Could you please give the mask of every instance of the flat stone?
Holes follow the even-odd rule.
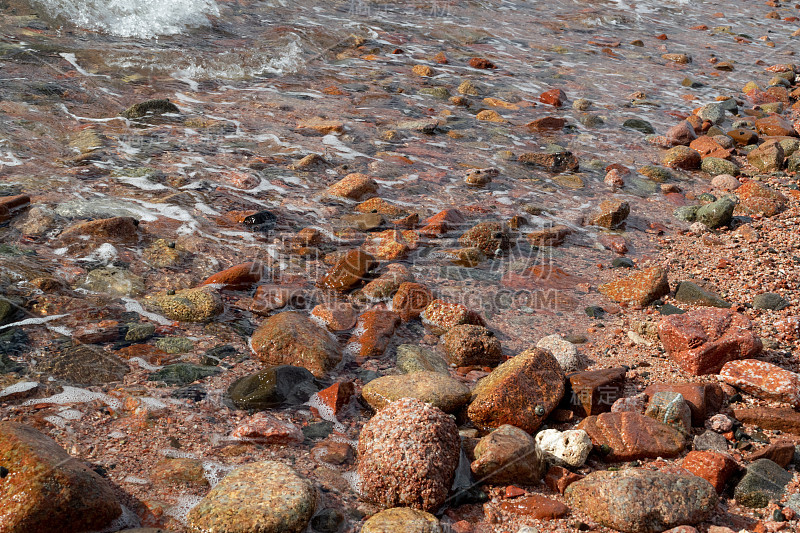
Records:
[[[762,293],[755,296],[753,300],[753,308],[758,309],[765,309],[779,311],[789,306],[789,302],[778,294],[774,293]]]
[[[396,365],[399,370],[407,374],[414,372],[427,371],[436,372],[449,375],[449,365],[444,359],[430,350],[420,346],[404,344],[397,347],[397,352]]]
[[[305,530],[314,512],[317,498],[315,489],[311,483],[297,474],[292,468],[274,461],[263,461],[238,468],[223,478],[188,514],[187,521],[190,531],[198,533],[208,531],[223,533],[299,533]]]
[[[496,428],[504,424],[511,424],[531,433],[536,431],[550,412],[557,406],[564,393],[564,374],[554,357],[548,352],[538,349],[532,349],[521,353],[497,367],[493,372],[478,382],[472,393],[472,401],[468,409],[468,416],[477,427],[485,429]]]
[[[679,454],[685,448],[685,437],[678,431],[673,428],[651,418],[633,412],[621,412],[617,413],[604,413],[597,416],[589,416],[578,425],[578,429],[584,429],[589,435],[595,447],[600,448],[604,446],[610,447],[610,451],[606,456],[607,461],[618,462],[631,461],[645,458],[668,457],[673,457]]]
[[[126,269],[114,267],[105,267],[89,271],[81,287],[96,292],[102,292],[109,293],[116,296],[139,296],[144,292],[145,288],[143,279]]]
[[[795,453],[795,445],[792,441],[782,440],[770,444],[766,447],[752,453],[747,456],[747,461],[753,462],[763,458],[769,459],[783,468],[787,468],[794,459]]]
[[[676,292],[675,299],[680,302],[694,305],[715,307],[724,308],[730,308],[731,304],[712,291],[707,290],[690,281],[684,281],[679,284]]]
[[[736,387],[753,396],[764,399],[773,400],[790,404],[794,407],[800,406],[800,375],[764,361],[752,359],[745,359],[726,363],[720,371],[720,377],[727,383]]]
[[[727,452],[728,448],[728,441],[723,435],[711,430],[706,430],[701,434],[694,437],[693,444],[693,448],[698,451],[710,451]]]
[[[372,407],[377,410],[401,398],[414,398],[430,404],[446,412],[455,412],[470,401],[470,391],[465,385],[447,375],[436,372],[423,371],[393,376],[385,376],[371,381],[362,388],[362,395],[365,401]]]
[[[734,409],[734,415],[740,422],[757,426],[763,429],[778,430],[796,435],[800,435],[800,413],[792,409],[784,408],[757,407],[753,408]]]
[[[751,357],[762,351],[762,341],[753,333],[752,324],[745,315],[726,309],[708,308],[690,311],[684,314],[664,316],[659,323],[658,328],[659,336],[667,353],[684,371],[694,375],[717,373],[729,361]]]
[[[319,378],[324,375],[341,361],[341,348],[336,340],[307,316],[298,312],[286,311],[270,317],[254,332],[250,344],[254,355],[265,364],[276,365],[287,364],[306,368]]]
[[[286,365],[265,368],[257,373],[246,376],[233,382],[228,389],[228,394],[235,406],[241,409],[248,409],[259,410],[300,405],[308,401],[310,397],[322,388],[316,381],[312,373],[304,368]]]
[[[518,498],[502,501],[499,506],[501,510],[516,516],[528,517],[538,520],[551,520],[561,518],[565,516],[569,513],[569,507],[558,501],[540,495],[532,494]]]
[[[84,386],[91,385],[101,385],[112,382],[122,381],[125,375],[130,371],[130,367],[116,356],[105,351],[101,345],[78,345],[68,348],[37,365],[37,370],[41,372],[74,385]]]
[[[660,267],[652,267],[637,272],[623,279],[598,286],[600,292],[616,302],[643,307],[648,305],[657,299],[668,294],[670,290],[666,270]]]
[[[175,363],[177,364],[168,365],[153,373],[148,376],[148,381],[156,381],[163,382],[170,386],[183,386],[216,374],[220,373],[221,369],[215,366],[205,366],[188,363]]]
[[[698,477],[638,469],[629,469],[617,472],[601,471],[593,472],[581,480],[570,485],[565,492],[568,503],[582,511],[601,524],[628,533],[659,533],[667,529],[681,525],[696,524],[707,520],[716,508],[717,494],[710,482]]]
[[[532,484],[538,484],[546,467],[544,457],[533,438],[526,431],[508,424],[501,426],[484,437],[480,439],[474,450],[475,459],[470,466],[476,478],[485,482],[495,484],[515,483]]]
[[[767,506],[769,502],[779,500],[784,493],[787,485],[792,479],[792,475],[779,465],[768,459],[760,459],[748,465],[746,474],[737,485],[734,492],[734,497],[738,504],[752,508],[762,508]]]
[[[231,434],[232,438],[259,444],[271,445],[275,444],[282,445],[299,444],[303,442],[305,438],[301,430],[296,426],[290,422],[284,421],[277,418],[266,412],[260,412],[244,420],[235,428]]]
[[[53,440],[31,427],[13,422],[0,422],[0,464],[6,473],[0,480],[0,530],[11,533],[57,531],[67,533],[76,533],[103,529],[121,514],[122,510],[109,483],[76,458],[71,457]]]

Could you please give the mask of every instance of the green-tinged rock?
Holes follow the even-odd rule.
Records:
[[[432,87],[420,89],[420,94],[431,96],[437,99],[443,100],[447,100],[451,95],[448,89],[444,87]]]
[[[185,337],[163,337],[158,339],[157,339],[155,344],[157,348],[167,353],[173,354],[184,353],[191,351],[195,344],[189,339]]]
[[[433,515],[423,511],[406,507],[386,509],[374,515],[365,522],[360,533],[441,533],[442,529],[437,518]]]
[[[767,506],[769,502],[779,500],[784,493],[787,485],[792,479],[792,475],[779,465],[771,460],[765,458],[756,460],[747,467],[747,472],[735,488],[734,496],[738,504],[752,508],[762,508]]]
[[[629,469],[620,471],[597,471],[570,485],[565,492],[568,503],[583,512],[602,525],[628,533],[658,533],[677,526],[696,524],[709,518],[717,505],[717,494],[711,483],[697,476],[676,474],[638,469]]]
[[[689,433],[692,427],[691,418],[691,411],[682,394],[670,391],[661,391],[652,395],[645,411],[645,415],[674,428],[685,434]]]
[[[783,149],[779,143],[765,143],[759,146],[748,153],[747,158],[748,162],[762,172],[768,172],[777,171],[781,169],[783,165],[785,157]]]
[[[190,531],[198,533],[213,531],[217,533],[299,533],[305,530],[314,512],[316,504],[316,491],[311,483],[297,474],[292,468],[278,462],[263,461],[238,468],[229,474],[213,488],[187,516],[187,521]]]
[[[407,374],[424,371],[436,372],[449,375],[449,366],[444,359],[430,350],[420,346],[406,344],[398,346],[397,351],[396,365],[399,370]]]
[[[707,157],[701,161],[701,170],[713,176],[723,174],[727,174],[735,176],[739,174],[739,169],[737,165],[731,161],[720,158],[712,157]]]
[[[736,204],[733,200],[727,197],[723,197],[709,204],[703,206],[698,209],[696,213],[696,220],[704,224],[711,229],[715,229],[723,226],[727,226],[730,224]]]
[[[288,365],[283,365],[264,369],[257,373],[246,376],[232,383],[228,390],[228,394],[236,407],[240,409],[247,409],[262,410],[274,408],[295,406],[307,402],[311,396],[323,388],[318,384],[313,375],[307,369]]]
[[[219,345],[207,350],[201,357],[200,361],[202,365],[215,366],[219,364],[224,358],[232,357],[238,353],[237,349],[233,346],[229,345]]]
[[[102,292],[123,297],[136,296],[140,295],[144,292],[145,288],[142,278],[125,269],[114,267],[105,267],[89,271],[81,287],[96,292]]]
[[[212,366],[204,366],[187,363],[176,363],[165,367],[152,374],[148,377],[148,381],[156,381],[163,382],[170,386],[183,386],[221,372],[219,368]]]
[[[645,134],[652,134],[656,132],[653,127],[648,121],[640,119],[626,119],[622,125],[623,127],[635,130]]]
[[[152,243],[149,247],[144,250],[142,256],[144,261],[154,267],[160,268],[178,265],[182,259],[184,254],[178,249],[175,243],[162,239],[158,239]]]
[[[109,483],[79,460],[69,455],[52,439],[29,426],[13,422],[0,422],[0,465],[4,474],[0,479],[0,529],[5,533],[23,533],[44,532],[77,533],[104,529],[121,514],[122,510]]]
[[[156,327],[154,324],[146,323],[132,323],[127,325],[127,329],[125,337],[125,341],[135,343],[139,343],[148,339],[155,334]]]
[[[638,169],[639,173],[647,177],[652,181],[660,183],[675,179],[674,174],[668,169],[663,167],[652,165],[646,165]]]
[[[713,292],[707,290],[690,281],[684,281],[679,284],[676,294],[676,300],[683,303],[705,306],[725,308],[731,307],[730,303],[724,300],[718,295]]]
[[[692,206],[682,206],[675,209],[673,213],[674,216],[679,219],[688,222],[695,222],[697,218],[697,213],[701,206],[697,205]]]
[[[142,118],[149,115],[179,114],[180,110],[172,103],[167,99],[156,99],[149,100],[135,104],[121,113],[121,116],[131,119]]]
[[[174,294],[164,293],[150,297],[150,302],[167,317],[173,320],[192,322],[208,322],[223,311],[222,301],[216,289],[205,286],[195,288],[178,291]]]
[[[414,398],[430,404],[448,413],[456,411],[468,403],[470,399],[470,391],[466,386],[448,375],[436,372],[422,371],[407,374],[384,376],[374,380],[365,385],[362,391],[363,398],[370,406],[377,410],[400,398]]]

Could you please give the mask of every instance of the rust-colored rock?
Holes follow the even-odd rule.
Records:
[[[569,151],[563,151],[561,152],[543,152],[539,153],[529,152],[518,155],[518,162],[541,168],[553,173],[559,173],[568,171],[575,172],[579,169],[580,165],[577,157]]]
[[[425,226],[420,230],[420,234],[427,237],[432,238],[438,237],[461,226],[465,223],[465,219],[461,213],[456,209],[446,209],[434,215],[425,221]]]
[[[738,464],[728,455],[723,453],[712,451],[692,451],[683,459],[682,468],[697,476],[707,480],[715,489],[718,494],[722,492],[727,481],[733,473],[738,470]]]
[[[358,358],[377,357],[382,355],[388,345],[395,330],[402,323],[398,313],[384,309],[377,308],[364,312],[357,322],[356,333],[349,339],[347,349],[350,353]]]
[[[540,94],[539,100],[543,103],[551,105],[555,107],[561,107],[567,99],[566,93],[560,89],[556,88],[544,92]]]
[[[582,475],[574,473],[563,467],[553,465],[548,469],[544,477],[544,481],[547,487],[554,492],[564,494],[564,492],[569,485],[584,478]]]
[[[539,495],[533,494],[500,502],[500,509],[516,516],[523,516],[532,518],[538,520],[549,520],[565,517],[569,512],[569,507],[558,501]]]
[[[685,438],[679,431],[665,424],[640,414],[632,412],[617,412],[615,413],[603,413],[597,416],[591,416],[585,419],[578,425],[578,429],[583,429],[588,433],[595,447],[600,448],[606,445],[610,450],[606,457],[608,461],[621,462],[660,457],[673,457],[681,453],[685,446]]]
[[[795,446],[794,442],[786,440],[782,440],[773,443],[762,449],[752,453],[747,456],[747,461],[751,463],[760,459],[768,459],[778,464],[783,468],[787,468],[794,458],[795,450]]]
[[[758,133],[767,136],[796,136],[798,135],[793,128],[791,122],[790,122],[779,115],[771,115],[766,117],[760,118],[755,121],[755,128]]]
[[[459,237],[459,244],[465,247],[474,247],[478,248],[489,257],[493,257],[501,254],[512,246],[508,229],[501,224],[496,222],[481,222],[468,230]]]
[[[284,445],[299,444],[303,442],[305,438],[301,430],[293,424],[279,419],[267,412],[260,412],[246,419],[231,433],[232,438],[259,444],[277,444]]]
[[[498,67],[494,63],[487,59],[479,57],[474,57],[469,60],[469,66],[473,68],[480,69],[495,69]]]
[[[392,308],[400,317],[403,323],[417,318],[433,300],[433,296],[430,290],[422,284],[411,282],[404,282],[399,287],[392,300]]]
[[[692,425],[698,427],[702,427],[706,419],[719,411],[723,404],[724,400],[724,393],[719,385],[715,383],[659,383],[650,385],[645,389],[644,393],[650,397],[659,392],[673,392],[681,394],[689,407],[692,415]]]
[[[501,362],[503,357],[500,341],[491,331],[482,326],[467,324],[461,324],[453,327],[442,336],[441,340],[449,362],[459,367],[472,365],[487,366],[493,366]]]
[[[568,403],[570,408],[581,416],[588,416],[610,411],[615,401],[623,396],[626,371],[623,367],[615,368],[577,372],[567,375],[567,388],[565,392],[565,403]]]
[[[724,159],[729,159],[731,156],[731,152],[722,146],[712,138],[707,136],[701,136],[694,140],[689,145],[690,148],[697,151],[701,156],[701,158],[714,157]]]
[[[794,407],[800,406],[800,375],[767,362],[753,359],[746,359],[727,362],[719,372],[720,376],[725,382],[738,388],[749,394],[758,398],[777,401],[790,404]]]
[[[559,246],[565,241],[566,237],[572,233],[572,230],[566,226],[561,225],[554,226],[531,232],[526,236],[531,245],[540,246]]]
[[[788,204],[788,199],[782,194],[765,184],[756,181],[750,180],[737,189],[736,193],[740,200],[739,210],[753,214],[762,214],[769,217],[773,216],[785,210]]]
[[[322,287],[332,289],[341,292],[346,292],[354,288],[364,280],[366,275],[376,265],[374,257],[367,253],[357,249],[347,251],[318,283]]]
[[[343,197],[353,200],[362,200],[365,196],[375,194],[378,189],[377,183],[370,177],[364,174],[358,173],[351,173],[338,182],[330,186],[327,191],[330,195]]]
[[[334,338],[304,314],[292,311],[285,311],[269,318],[252,334],[251,347],[254,354],[259,360],[268,365],[292,365],[306,368],[318,377],[324,376],[326,372],[336,366],[341,359],[340,347]]]
[[[667,270],[661,267],[651,267],[640,271],[620,280],[598,286],[598,291],[617,302],[637,306],[644,307],[670,292],[667,274]]]
[[[532,349],[521,353],[497,367],[493,372],[478,382],[472,394],[472,401],[468,409],[468,416],[476,426],[483,429],[496,428],[504,424],[514,425],[530,433],[535,432],[549,414],[558,404],[564,393],[564,374],[557,361],[549,352],[538,349]]]
[[[559,131],[563,129],[567,123],[567,119],[549,116],[536,119],[526,124],[526,128],[531,132],[538,132]]]
[[[316,408],[329,409],[331,415],[338,416],[342,410],[349,404],[350,400],[355,393],[355,387],[353,383],[349,381],[340,381],[316,393],[316,402],[322,404]]]
[[[702,375],[716,373],[729,361],[752,357],[761,351],[763,342],[753,333],[751,321],[745,316],[729,309],[705,308],[663,317],[658,326],[659,337],[670,357],[685,371],[694,375]]]
[[[262,262],[246,262],[226,269],[211,276],[199,285],[219,284],[222,289],[231,290],[245,290],[249,289],[261,281],[264,273],[264,268]]]
[[[457,325],[464,324],[485,325],[481,317],[461,304],[446,302],[440,299],[436,299],[431,302],[420,315],[422,322],[430,327],[436,334],[442,334]]]
[[[610,229],[617,227],[626,220],[630,213],[630,206],[627,201],[615,200],[603,200],[600,204],[598,213],[591,218],[590,224]]]
[[[305,307],[306,291],[305,287],[295,284],[288,285],[270,284],[266,284],[258,286],[249,306],[249,310],[256,314],[263,316],[267,316],[272,312],[290,304],[299,307]]]
[[[67,244],[78,244],[82,246],[86,244],[101,244],[106,242],[114,244],[134,244],[138,242],[138,221],[131,217],[115,217],[111,218],[79,222],[68,227],[58,236],[61,242]],[[89,241],[84,241],[85,236],[89,236]]]
[[[75,533],[102,529],[121,514],[121,508],[111,488],[105,480],[80,461],[70,456],[53,440],[31,427],[13,422],[0,422],[0,464],[6,473],[0,480],[0,533],[26,533],[56,531],[66,533]]]
[[[326,326],[328,330],[335,332],[348,330],[355,326],[357,320],[358,314],[355,308],[349,302],[341,301],[332,301],[334,302],[320,304],[314,307],[311,312],[311,316]]]
[[[800,413],[792,409],[784,408],[757,407],[753,408],[734,409],[734,414],[735,418],[744,424],[748,424],[757,426],[763,429],[777,430],[796,435],[800,435]]]

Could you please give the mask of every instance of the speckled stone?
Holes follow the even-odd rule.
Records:
[[[468,324],[483,325],[482,319],[478,315],[461,304],[455,303],[450,303],[440,299],[436,299],[430,303],[422,313],[420,317],[423,323],[430,327],[434,332],[440,334],[445,332],[455,326],[462,324]]]
[[[502,254],[504,251],[509,249],[511,245],[510,237],[507,229],[499,223],[495,222],[481,222],[468,230],[459,238],[458,243],[465,247],[476,247],[480,249],[489,257]]]
[[[142,278],[125,269],[116,267],[105,267],[91,270],[87,275],[82,287],[95,292],[106,292],[118,297],[127,296],[137,296],[143,294],[145,287]]]
[[[736,193],[740,201],[738,209],[746,214],[763,214],[764,216],[771,217],[785,210],[789,200],[782,194],[765,184],[752,180],[747,182],[737,189]]]
[[[593,448],[593,444],[587,433],[582,430],[567,430],[562,432],[555,429],[548,429],[538,432],[535,438],[537,445],[550,463],[561,466],[579,467],[583,465]]]
[[[265,364],[274,365],[286,364],[306,368],[316,376],[321,377],[341,361],[341,349],[335,338],[305,315],[294,311],[286,311],[269,317],[253,334],[251,341],[251,348],[256,357]]]
[[[0,422],[0,463],[8,472],[0,481],[0,530],[4,533],[25,533],[55,531],[67,533],[75,533],[102,529],[121,514],[121,508],[110,486],[105,480],[81,462],[67,454],[56,442],[30,426],[12,422]]]
[[[788,403],[795,407],[800,406],[800,375],[764,361],[752,359],[727,362],[720,371],[720,377],[727,383],[734,386],[755,397]]]
[[[666,268],[652,267],[640,271],[620,280],[598,286],[598,291],[617,302],[644,307],[648,305],[655,300],[670,292]]]
[[[174,294],[163,293],[150,297],[149,302],[169,319],[190,322],[208,322],[223,311],[223,307],[221,299],[217,291],[210,287],[199,287],[178,291]]]
[[[441,337],[442,343],[450,363],[459,366],[477,365],[484,366],[492,366],[502,362],[502,351],[500,342],[493,332],[482,326],[468,324],[456,325]]]
[[[564,394],[564,374],[557,361],[549,352],[536,348],[521,353],[497,367],[493,372],[478,382],[472,393],[472,401],[468,409],[468,416],[477,427],[485,429],[497,428],[504,424],[510,424],[532,433],[536,431],[548,415],[558,404]]]
[[[397,352],[396,365],[398,370],[405,373],[428,371],[437,372],[449,375],[449,365],[444,359],[430,350],[420,346],[404,344],[397,347]]]
[[[424,371],[407,374],[386,376],[371,381],[362,388],[362,396],[367,403],[375,409],[381,409],[388,404],[401,398],[414,398],[430,404],[446,412],[455,412],[470,401],[470,391],[465,385],[451,377],[441,373]]]
[[[618,226],[625,221],[630,213],[630,206],[628,202],[617,200],[605,200],[600,203],[599,209],[599,213],[592,217],[590,224],[610,229]]]
[[[37,366],[37,371],[41,372],[74,385],[101,385],[107,383],[121,381],[130,370],[129,366],[115,355],[107,352],[99,345],[85,344],[70,347],[59,353],[52,356]]]
[[[728,479],[738,468],[736,461],[730,456],[724,453],[712,451],[699,451],[695,450],[688,453],[682,462],[681,467],[689,472],[710,482],[718,493],[722,492]]]
[[[645,412],[645,415],[677,429],[684,433],[688,433],[691,429],[692,425],[691,420],[691,410],[681,394],[674,392],[663,391],[654,393],[651,397]]]
[[[406,507],[399,507],[384,510],[378,513],[369,518],[364,524],[360,533],[442,533],[442,529],[437,518],[429,513],[415,509]]]
[[[595,447],[600,448],[607,446],[610,450],[606,457],[608,461],[617,462],[630,461],[647,458],[666,457],[673,457],[679,454],[685,448],[685,438],[680,432],[669,426],[646,416],[631,412],[616,412],[587,417],[578,425],[578,429],[583,429],[588,433]]]
[[[217,533],[299,533],[305,529],[314,512],[316,504],[316,492],[311,483],[297,474],[292,468],[277,462],[263,461],[238,468],[229,474],[218,484],[190,512],[187,518],[189,530],[195,533],[206,533],[210,531]]]
[[[752,508],[762,508],[767,506],[770,501],[775,501],[780,499],[793,476],[779,465],[768,459],[760,459],[748,465],[746,474],[737,485],[734,492],[734,496],[738,504]]]
[[[572,343],[562,338],[561,335],[555,334],[544,337],[539,340],[536,346],[541,349],[547,350],[555,357],[564,372],[573,372],[582,370],[585,366],[585,362],[578,352],[577,347]]]
[[[617,472],[597,471],[570,485],[565,492],[568,503],[584,512],[601,524],[628,533],[658,533],[678,525],[697,524],[707,519],[716,508],[717,494],[712,485],[704,479],[698,477],[637,469],[631,469]]]
[[[533,437],[523,430],[514,426],[506,424],[480,439],[474,450],[475,459],[471,465],[471,469],[476,479],[486,483],[499,484],[511,483],[532,484],[538,484],[546,468],[544,457]]]
[[[460,453],[460,442],[457,427],[452,418],[433,406],[412,398],[403,398],[380,410],[363,428],[359,437],[358,450],[359,463],[357,471],[360,477],[362,497],[386,508],[404,506],[429,511],[435,510],[444,503],[453,480]]]

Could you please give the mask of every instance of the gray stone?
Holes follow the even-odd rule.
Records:
[[[126,201],[103,198],[95,198],[88,200],[75,200],[59,204],[54,210],[55,214],[68,218],[95,218],[100,219],[116,217],[131,217],[138,218],[142,216],[142,211],[137,209],[132,208],[132,204]]]
[[[711,157],[705,157],[701,164],[701,170],[713,176],[724,174],[734,175],[734,176],[739,174],[739,167],[733,162],[721,158]]]
[[[104,350],[102,346],[96,345],[78,345],[69,348],[40,364],[36,370],[74,385],[100,385],[111,382],[121,381],[130,370],[129,366],[116,356]]]
[[[725,109],[721,103],[713,102],[700,109],[698,115],[703,121],[707,120],[715,124],[721,124],[725,119]]]
[[[728,440],[722,435],[710,430],[706,430],[700,435],[694,437],[693,445],[693,449],[699,451],[712,451],[727,452],[728,448]]]
[[[305,368],[287,365],[265,368],[257,373],[246,376],[232,383],[227,391],[234,405],[240,409],[250,409],[261,410],[280,407],[287,407],[299,405],[307,402],[310,397],[323,388],[315,380],[313,374]]]
[[[663,391],[653,394],[645,411],[645,415],[675,428],[684,433],[688,433],[691,428],[691,411],[682,394],[674,392]]]
[[[770,501],[778,500],[783,494],[787,484],[791,481],[793,476],[779,465],[768,459],[759,459],[750,464],[747,468],[747,472],[735,488],[734,496],[738,504],[753,508],[762,508],[767,506]]]
[[[764,309],[780,311],[789,305],[789,302],[776,293],[761,293],[763,294],[756,295],[753,300],[753,307],[757,309]]]
[[[116,267],[105,267],[89,271],[81,287],[96,292],[101,292],[123,297],[137,296],[143,293],[145,288],[143,280],[128,270]]]
[[[176,363],[178,364],[168,365],[147,377],[149,381],[159,381],[171,386],[183,386],[220,372],[219,368],[212,366],[204,366],[187,363]]]
[[[689,304],[723,308],[730,308],[731,304],[722,299],[721,297],[714,293],[705,289],[690,281],[684,281],[679,284],[675,297],[677,301]]]
[[[622,126],[626,128],[633,129],[642,133],[647,134],[652,134],[656,132],[653,127],[648,121],[640,119],[628,119],[623,122]]]
[[[543,338],[537,343],[537,347],[548,351],[555,357],[562,369],[566,372],[582,371],[585,367],[585,362],[574,344],[564,339],[558,334],[553,334]]]
[[[729,225],[736,205],[732,199],[724,197],[709,204],[703,206],[698,209],[696,215],[696,220],[713,229]]]

